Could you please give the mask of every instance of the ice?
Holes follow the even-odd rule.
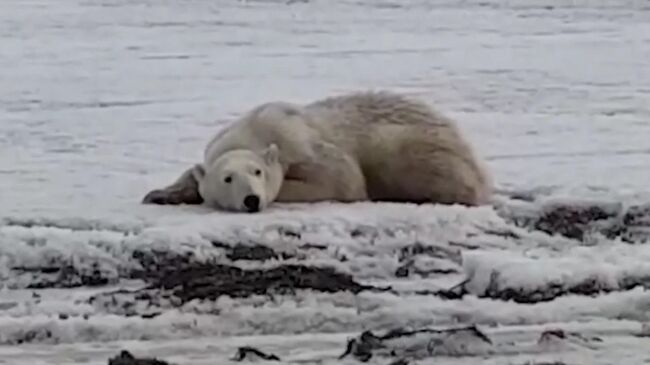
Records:
[[[561,362],[568,364],[644,363],[650,360],[646,347],[650,321],[649,177],[650,6],[641,0],[379,1],[366,0],[137,2],[122,0],[49,0],[35,1],[3,0],[0,7],[0,269],[0,361],[9,364],[104,364],[124,348],[139,356],[155,356],[180,365],[224,363],[245,345],[278,355],[282,362],[354,363],[354,356],[339,360],[351,338],[359,340],[365,330],[379,337],[392,330],[419,331],[417,336],[392,340],[373,353],[369,363],[388,364],[403,356],[418,363],[457,364],[482,362],[487,364]],[[491,206],[476,208],[423,206],[404,204],[279,204],[258,215],[234,215],[197,207],[164,207],[139,204],[145,193],[169,183],[199,158],[212,133],[252,106],[272,100],[307,102],[337,93],[362,89],[389,89],[420,97],[458,120],[494,174],[498,192]],[[330,269],[374,290],[325,292],[314,288],[179,302],[175,297],[147,287],[156,268],[216,263],[233,270],[271,270],[290,265]],[[490,346],[469,335],[445,337],[444,330],[474,325],[492,341]]]

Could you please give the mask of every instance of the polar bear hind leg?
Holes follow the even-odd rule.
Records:
[[[386,158],[374,161],[373,166],[364,170],[368,185],[369,198],[374,201],[383,201],[440,204],[458,204],[472,206],[484,204],[488,200],[490,187],[488,177],[482,168],[473,157],[471,149],[447,144],[441,144],[433,138],[427,138],[425,131],[421,137],[411,138],[405,143],[391,151],[395,158]]]

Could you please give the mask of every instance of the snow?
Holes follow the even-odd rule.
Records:
[[[511,218],[540,216],[560,202],[579,207],[597,204],[616,219],[631,205],[650,202],[648,144],[650,109],[650,3],[638,0],[384,1],[357,0],[261,1],[33,1],[3,0],[0,5],[0,192],[0,360],[8,364],[105,364],[122,349],[180,364],[215,364],[231,358],[239,346],[255,346],[288,362],[340,363],[347,341],[368,329],[377,334],[396,328],[443,328],[476,325],[494,341],[492,347],[466,338],[441,340],[428,334],[388,345],[399,352],[410,348],[421,363],[452,364],[477,363],[496,364],[559,361],[569,364],[642,363],[649,360],[646,338],[650,332],[650,246],[595,234],[581,241],[515,225]],[[349,204],[278,205],[256,215],[227,214],[200,207],[164,207],[139,204],[145,193],[170,182],[201,156],[203,146],[217,129],[250,107],[273,99],[306,102],[336,93],[369,88],[395,90],[423,98],[459,122],[493,172],[499,189],[494,206],[474,208],[359,203]],[[328,293],[302,289],[294,294],[220,298],[215,301],[192,301],[179,307],[167,300],[150,307],[128,292],[110,295],[114,290],[142,288],[142,282],[125,276],[140,265],[133,252],[159,250],[193,253],[197,259],[227,260],[222,245],[262,244],[293,256],[281,262],[333,267],[362,283],[393,290]],[[97,271],[108,282],[100,287],[38,288],[58,279],[58,274],[34,271],[38,266],[70,267],[69,285]],[[466,295],[454,300],[431,294],[463,283]],[[267,268],[279,265],[280,260],[230,262],[241,268]],[[541,333],[554,329],[581,334],[561,339]],[[377,354],[369,362],[387,365],[391,360]],[[532,197],[532,203],[509,198],[513,193]],[[429,343],[440,344],[439,353],[427,353]],[[601,291],[583,294],[586,282]],[[456,350],[463,356],[445,356]]]

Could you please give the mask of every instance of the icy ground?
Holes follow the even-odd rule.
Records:
[[[385,364],[398,360],[423,364],[641,364],[650,361],[650,247],[648,243],[650,187],[650,2],[639,0],[453,0],[259,1],[1,0],[0,11],[0,364],[104,364],[123,349],[142,357],[155,356],[180,365],[228,363],[242,345],[277,355],[283,363],[356,363],[371,356],[370,363]],[[420,96],[459,121],[492,169],[500,192],[492,206],[473,209],[382,204],[279,206],[258,215],[230,215],[199,208],[144,206],[138,203],[147,191],[168,183],[200,158],[205,141],[226,121],[258,103],[281,99],[307,102],[330,94],[368,88],[384,88]],[[339,360],[351,339],[350,354]],[[385,334],[396,329],[419,332]]]

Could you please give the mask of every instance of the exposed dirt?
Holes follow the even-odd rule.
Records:
[[[12,271],[22,274],[39,274],[40,280],[33,282],[26,287],[29,289],[60,288],[71,288],[83,286],[94,287],[109,285],[115,279],[100,271],[96,266],[86,271],[79,271],[72,265],[63,263],[58,265],[49,265],[41,267],[13,267]]]
[[[374,356],[376,352],[380,352],[384,355],[393,356],[398,356],[392,347],[402,347],[417,336],[422,337],[419,341],[423,341],[430,344],[435,343],[437,347],[444,347],[449,344],[444,342],[451,341],[475,340],[491,346],[493,341],[475,326],[466,327],[443,329],[431,329],[425,328],[411,331],[399,329],[389,331],[385,334],[380,336],[376,335],[370,331],[364,331],[359,337],[349,340],[345,352],[338,358],[341,359],[350,356],[362,362],[367,362]],[[401,357],[393,363],[408,363],[407,358]],[[396,344],[392,346],[387,343],[394,340]],[[463,335],[464,339],[461,337],[453,338],[459,334]]]
[[[241,361],[247,359],[254,359],[258,358],[263,360],[274,361],[280,361],[279,357],[273,354],[268,354],[256,348],[248,346],[238,348],[237,352],[232,359],[234,361]]]
[[[174,267],[167,266],[152,274],[149,279],[153,287],[173,290],[173,294],[184,302],[194,299],[215,299],[223,294],[233,297],[243,297],[255,294],[263,294],[292,292],[297,289],[309,289],[325,292],[349,291],[355,293],[371,288],[357,283],[351,276],[336,272],[333,268],[325,268],[296,265],[283,265],[270,269],[261,269],[245,270],[228,265],[196,263],[190,266],[178,269]]]
[[[288,259],[293,257],[292,255],[283,252],[279,253],[267,246],[260,244],[253,244],[249,245],[241,244],[230,245],[219,242],[213,241],[212,246],[226,250],[226,256],[229,260],[234,261],[244,260],[261,261],[276,259]]]
[[[160,360],[153,358],[137,358],[133,356],[130,352],[123,350],[120,354],[108,360],[108,365],[175,365],[170,363]]]
[[[650,204],[636,205],[625,208],[622,204],[607,202],[600,202],[573,204],[569,202],[561,203],[555,203],[545,204],[538,213],[531,216],[524,214],[520,215],[515,212],[509,212],[503,216],[518,226],[541,231],[551,235],[559,235],[580,241],[584,241],[589,234],[596,233],[610,239],[619,238],[628,243],[644,243],[650,241]],[[515,239],[520,237],[512,235]]]
[[[366,290],[385,290],[356,282],[352,276],[338,271],[331,267],[280,263],[274,267],[255,269],[243,269],[235,266],[214,261],[199,261],[191,255],[181,255],[170,252],[154,251],[139,251],[133,255],[142,263],[142,269],[132,276],[142,279],[148,284],[146,288],[134,292],[120,291],[105,293],[91,298],[90,303],[102,297],[103,305],[115,308],[105,308],[112,312],[128,314],[125,308],[134,307],[134,301],[143,300],[154,306],[158,306],[161,300],[174,299],[167,301],[173,306],[180,306],[189,301],[196,299],[214,300],[223,295],[234,297],[247,297],[253,295],[268,295],[293,293],[297,290],[306,289],[329,293],[345,291],[356,293]],[[119,296],[120,300],[115,299]]]

